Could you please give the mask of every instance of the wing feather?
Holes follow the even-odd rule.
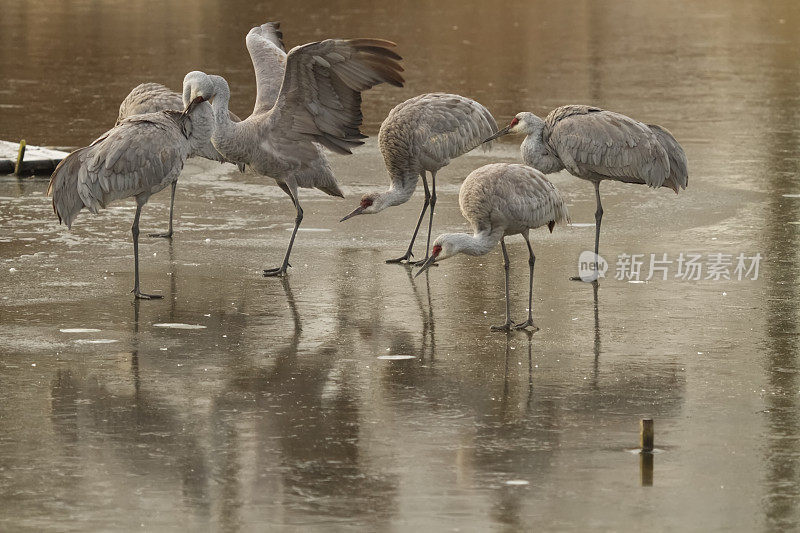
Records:
[[[152,113],[133,117],[124,121],[86,149],[82,156],[82,164],[78,177],[78,192],[86,207],[95,212],[114,200],[145,193],[149,195],[161,189],[177,178],[190,151],[190,146],[182,128],[173,117],[165,113]]]
[[[126,118],[137,115],[165,110],[182,110],[183,104],[181,95],[158,83],[143,83],[132,89],[123,101],[120,106],[116,125]]]
[[[260,113],[265,112],[272,108],[276,102],[284,75],[287,55],[279,22],[270,22],[251,29],[246,38],[246,45],[252,61],[256,78],[257,94],[253,113]]]
[[[383,122],[379,135],[379,140],[384,157],[406,159],[419,158],[424,168],[430,170],[437,170],[448,164],[452,160],[480,145],[483,140],[497,130],[496,121],[488,110],[478,102],[459,95],[440,93],[429,93],[412,98],[396,106]],[[411,153],[414,149],[419,150],[419,154]]]
[[[181,111],[184,107],[181,95],[158,83],[143,83],[134,88],[121,103],[117,121],[114,126],[119,125],[124,119],[143,114],[153,113],[161,111]],[[210,141],[199,146],[192,155],[220,162],[228,162],[214,147]],[[241,120],[237,115],[229,111],[229,115],[232,121],[237,122]],[[244,173],[243,164],[238,167]]]
[[[350,154],[352,148],[364,143],[360,128],[362,123],[361,102],[361,92],[383,82],[402,87],[402,68],[398,62],[400,57],[390,49],[395,43],[374,39],[330,39],[297,47],[289,52],[286,61],[286,70],[276,103],[271,112],[272,132],[278,132],[294,141],[305,139],[316,142],[337,153]]]
[[[569,221],[569,214],[563,198],[553,184],[540,172],[526,165],[502,163],[494,163],[476,169],[464,181],[459,194],[459,204],[463,215],[469,221],[476,232],[486,231],[497,225],[516,231]]]
[[[553,111],[546,119],[543,138],[549,149],[559,157],[569,171],[575,175],[589,177],[594,175],[641,182],[655,188],[663,185],[670,173],[670,161],[656,134],[647,125],[620,114],[588,106],[564,106]]]
[[[657,125],[649,125],[649,128],[652,130],[667,153],[669,158],[670,172],[666,185],[673,189],[677,193],[688,186],[688,162],[683,148],[669,131],[662,127]]]

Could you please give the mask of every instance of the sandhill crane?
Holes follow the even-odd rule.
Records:
[[[134,196],[137,206],[131,230],[133,235],[135,278],[133,292],[136,298],[147,299],[162,297],[140,292],[138,249],[139,220],[142,207],[151,196],[176,180],[187,158],[209,140],[214,126],[212,111],[206,100],[214,100],[214,85],[207,75],[199,72],[191,72],[184,78],[184,89],[190,101],[184,112],[166,111],[137,115],[123,120],[88,146],[74,151],[57,166],[51,177],[47,195],[52,195],[54,211],[61,222],[70,227],[80,211],[84,206],[95,214],[113,200]]]
[[[274,32],[274,25],[266,24],[250,30],[246,40],[256,72],[257,96],[253,113],[241,122],[232,122],[227,115],[230,92],[227,82],[221,76],[211,76],[218,94],[213,104],[216,125],[212,140],[215,147],[229,160],[248,164],[260,174],[272,177],[293,202],[297,213],[291,238],[281,266],[264,270],[264,276],[281,276],[286,273],[292,248],[303,214],[298,195],[298,187],[316,188],[330,195],[343,197],[322,147],[341,154],[350,154],[353,147],[363,144],[364,135],[358,130],[362,122],[361,105],[361,92],[383,82],[402,87],[400,56],[391,50],[396,44],[378,39],[330,39],[293,48],[287,55],[269,36]]]
[[[498,129],[495,120],[487,109],[476,101],[454,94],[432,93],[416,96],[394,107],[380,126],[379,146],[390,175],[390,188],[384,192],[364,194],[357,208],[340,220],[344,221],[356,215],[377,213],[389,207],[402,204],[409,200],[417,186],[418,178],[422,178],[425,195],[423,207],[406,253],[399,258],[386,260],[387,263],[397,263],[410,260],[414,242],[426,211],[430,205],[430,212],[425,260],[429,253],[432,223],[436,201],[436,173],[453,159],[479,146],[486,137]],[[426,171],[431,174],[431,190],[426,179]]]
[[[526,135],[521,147],[522,160],[547,175],[565,169],[575,176],[593,182],[596,195],[596,211],[595,260],[599,251],[599,238],[603,210],[598,189],[602,180],[611,180],[629,183],[645,184],[652,188],[669,187],[677,193],[688,185],[687,159],[681,146],[668,130],[656,125],[648,125],[621,114],[586,105],[566,105],[553,110],[544,120],[529,112],[518,113],[507,126],[488,138],[487,142],[509,133]]]
[[[460,189],[459,202],[461,212],[473,228],[473,236],[466,233],[453,233],[439,235],[434,242],[430,256],[417,273],[417,277],[432,264],[460,253],[476,256],[487,254],[500,241],[504,260],[505,278],[506,322],[500,326],[492,326],[492,331],[507,331],[532,327],[536,330],[532,317],[532,291],[535,256],[529,240],[529,230],[546,225],[551,233],[555,225],[569,220],[568,210],[558,190],[538,171],[528,166],[519,164],[495,163],[478,168],[467,177]],[[510,265],[505,243],[505,236],[521,234],[525,240],[529,251],[529,297],[527,321],[515,325],[510,317],[509,276]]]
[[[141,83],[129,93],[120,105],[118,116],[115,126],[120,124],[124,119],[137,115],[168,110],[179,111],[185,108],[188,104],[187,100],[189,96],[185,91],[183,95],[173,91],[160,83]],[[214,147],[210,140],[201,146],[191,155],[221,162],[228,162]],[[173,219],[174,203],[177,180],[173,180],[171,188],[170,210],[169,221],[169,230],[165,233],[154,233],[148,235],[151,237],[171,238],[173,234]],[[236,122],[240,121],[239,117],[230,111],[231,120]],[[238,167],[240,172],[244,172],[245,165],[239,163]]]

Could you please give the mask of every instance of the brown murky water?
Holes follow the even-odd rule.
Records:
[[[71,232],[57,225],[45,196],[46,180],[0,179],[0,530],[243,530],[284,529],[449,530],[788,530],[800,528],[800,364],[798,360],[798,302],[800,90],[800,8],[793,2],[558,2],[341,4],[334,2],[5,2],[0,19],[0,138],[49,145],[85,145],[114,122],[118,103],[132,86],[147,79],[178,87],[185,72],[197,68],[226,75],[233,87],[233,110],[246,115],[255,86],[243,36],[254,25],[279,18],[289,46],[328,36],[378,36],[398,41],[409,80],[405,89],[379,88],[365,96],[365,126],[372,135],[391,106],[420,92],[451,91],[480,99],[503,123],[522,108],[541,113],[563,103],[592,103],[666,126],[682,141],[690,161],[690,187],[684,194],[605,184],[601,251],[612,267],[599,289],[566,280],[592,241],[594,201],[592,187],[562,173],[552,179],[568,198],[575,226],[536,232],[535,319],[542,330],[531,337],[489,333],[504,311],[500,254],[451,260],[414,281],[406,268],[381,262],[404,251],[422,199],[375,216],[338,223],[363,191],[385,186],[386,176],[373,139],[353,157],[332,159],[348,199],[336,200],[304,190],[306,216],[288,280],[263,279],[259,270],[280,261],[294,214],[289,203],[270,180],[200,161],[190,161],[178,190],[175,242],[142,239],[143,287],[166,295],[163,301],[132,302],[131,202],[121,202],[99,216],[81,215]],[[758,280],[687,280],[673,277],[636,283],[612,279],[622,253],[677,257],[682,253],[763,255]],[[456,201],[459,182],[483,163],[518,159],[513,138],[491,152],[469,154],[440,173],[435,233],[465,228]],[[645,486],[636,447],[639,418],[654,416],[657,437],[651,486]],[[512,239],[513,314],[523,318],[527,272],[525,247]],[[144,209],[144,232],[164,228],[169,193],[161,193]]]

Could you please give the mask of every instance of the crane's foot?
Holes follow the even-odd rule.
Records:
[[[291,264],[287,263],[279,267],[263,270],[263,277],[282,277],[286,275],[288,267],[291,267]]]
[[[576,281],[593,284],[598,285],[600,280],[596,279],[591,281],[587,281],[583,279],[579,276],[574,276],[569,278],[570,281]]]
[[[515,330],[524,330],[529,327],[533,329],[529,330],[530,334],[539,330],[539,329],[533,322],[531,318],[530,318],[524,322],[514,325],[513,328]]]
[[[494,325],[490,327],[491,331],[496,332],[510,332],[514,323],[513,325],[513,321],[509,320],[504,324],[498,326]]]
[[[133,293],[136,299],[142,299],[146,300],[157,299],[161,299],[164,297],[161,295],[155,295],[142,293],[138,288],[135,288],[130,292]]]
[[[148,234],[149,237],[156,238],[166,238],[171,239],[173,235],[173,231],[168,231],[170,232],[162,233],[152,233]]]
[[[384,263],[391,264],[397,264],[410,261],[410,259],[414,255],[408,252],[403,256],[395,259],[387,259]]]
[[[428,259],[427,255],[424,259],[411,263],[414,266],[422,266]],[[434,266],[438,268],[439,264],[434,262],[429,266]]]

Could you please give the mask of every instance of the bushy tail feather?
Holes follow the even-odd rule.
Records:
[[[81,154],[89,147],[85,147],[72,152],[57,165],[51,177],[47,192],[47,196],[52,196],[52,203],[54,212],[58,217],[60,222],[71,228],[71,224],[85,205],[78,192],[78,175],[82,163]]]
[[[670,173],[663,185],[669,187],[677,193],[682,189],[686,189],[688,182],[688,162],[684,150],[671,133],[663,127],[656,125],[648,125],[656,136],[659,142],[668,154],[670,169]]]
[[[339,186],[335,181],[331,184],[323,185],[318,185],[316,188],[324,192],[329,195],[344,198],[344,195]]]
[[[553,192],[553,219],[548,226],[552,234],[553,227],[556,223],[563,224],[570,224],[571,220],[567,206],[561,191],[551,184]]]

